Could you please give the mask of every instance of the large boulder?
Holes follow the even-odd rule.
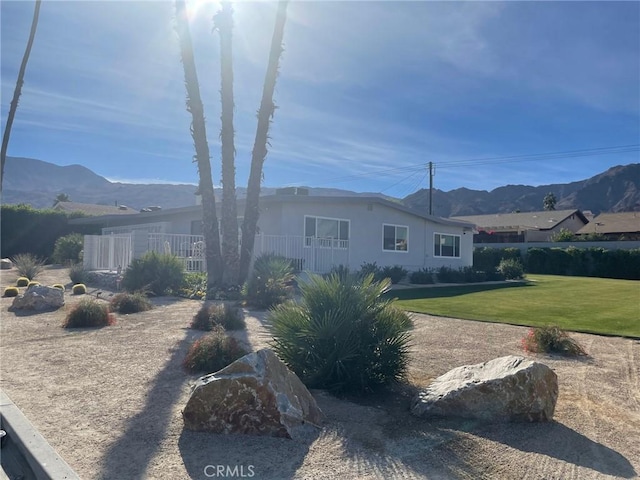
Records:
[[[301,438],[313,431],[322,423],[323,416],[314,399],[299,378],[283,364],[271,350],[264,349],[254,353],[248,354],[218,372],[201,377],[193,387],[191,395],[183,412],[185,428],[192,430],[220,433],[237,433],[292,438]]]
[[[437,378],[423,391],[417,394],[412,403],[411,412],[418,417],[462,417],[501,422],[516,421],[550,421],[553,416],[558,395],[557,375],[546,365],[517,356],[506,356],[480,364],[458,367]]]
[[[64,293],[61,289],[45,286],[35,285],[28,288],[25,293],[19,295],[14,298],[11,308],[13,310],[46,310],[57,309],[64,305]]]

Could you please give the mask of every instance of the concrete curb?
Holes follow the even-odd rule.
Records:
[[[2,390],[0,390],[0,417],[2,429],[6,431],[8,438],[15,446],[35,475],[38,480],[80,480],[80,478],[71,468],[55,451],[27,419],[18,408]]]

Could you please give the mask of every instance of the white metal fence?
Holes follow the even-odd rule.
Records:
[[[148,251],[175,255],[183,261],[187,272],[206,271],[204,237],[199,235],[150,233],[141,236],[130,234],[95,236],[85,235],[84,268],[88,270],[107,270],[114,271],[125,268],[132,262],[134,250],[139,255]],[[295,268],[301,271],[308,271],[316,273],[326,273],[335,265],[349,265],[349,241],[330,238],[317,238],[313,237],[268,235],[258,234],[255,241],[254,257],[268,253],[279,255],[291,259]],[[141,241],[146,244],[139,245]]]

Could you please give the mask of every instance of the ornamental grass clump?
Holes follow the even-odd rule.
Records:
[[[248,353],[238,342],[236,339],[227,336],[223,327],[217,325],[212,331],[194,342],[189,349],[183,362],[183,366],[189,373],[200,373],[198,372],[210,373],[218,371],[244,356]]]
[[[234,306],[224,303],[219,304],[205,303],[194,316],[191,325],[192,329],[204,331],[211,331],[218,325],[222,326],[226,330],[241,330],[246,328],[244,317],[242,310]]]
[[[122,292],[124,293],[119,293],[112,297],[110,301],[110,306],[112,310],[122,314],[128,314],[141,312],[150,310],[152,307],[150,300],[141,292],[130,293]]]
[[[525,352],[540,353],[556,353],[569,356],[582,356],[587,355],[583,347],[563,330],[556,326],[544,326],[542,327],[530,328],[527,335],[521,341],[522,348]]]
[[[11,258],[12,263],[16,268],[19,275],[25,277],[29,280],[33,280],[44,270],[45,260],[40,258],[35,255],[28,253],[20,253]]]
[[[272,347],[277,354],[301,379],[308,387],[326,389],[335,393],[366,393],[404,377],[409,357],[409,344],[412,321],[405,312],[395,307],[392,301],[381,297],[390,287],[390,279],[375,282],[373,273],[361,278],[331,275],[327,278],[311,275],[309,282],[301,285],[302,299],[300,304],[291,301],[273,308],[268,318],[273,339]]]
[[[64,328],[103,327],[116,323],[113,315],[109,313],[108,304],[94,299],[87,298],[82,300],[70,311],[63,324]]]

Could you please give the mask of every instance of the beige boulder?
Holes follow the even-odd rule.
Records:
[[[191,395],[183,412],[185,429],[218,433],[237,433],[292,438],[301,438],[317,429],[323,420],[323,416],[314,399],[299,378],[285,366],[271,350],[265,349],[246,355],[218,372],[201,377],[193,387]]]
[[[412,403],[411,412],[418,417],[462,417],[501,422],[516,421],[534,422],[552,420],[558,395],[557,375],[546,365],[517,356],[505,356],[481,364],[462,366],[454,369],[436,379],[423,391],[417,394]]]

